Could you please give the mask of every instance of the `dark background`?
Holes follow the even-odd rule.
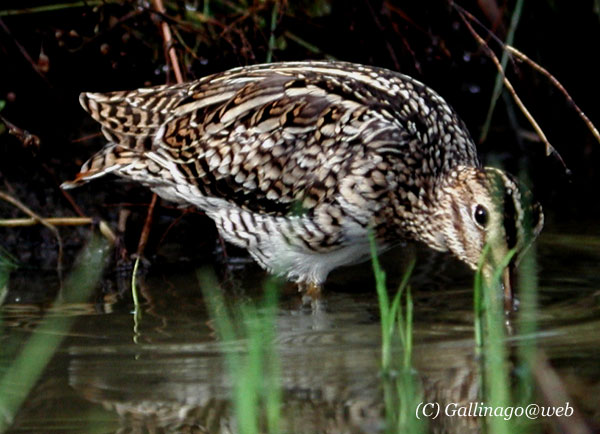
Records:
[[[270,53],[273,61],[332,58],[390,68],[411,75],[435,89],[457,109],[478,142],[497,71],[459,17],[452,1],[380,1],[342,0],[270,1],[212,0],[205,5],[202,1],[165,1],[166,15],[155,14],[152,2],[138,1],[108,2],[52,2],[4,0],[0,9],[0,105],[4,102],[0,115],[18,128],[39,138],[39,143],[9,134],[7,127],[0,126],[0,188],[45,217],[76,215],[58,185],[76,174],[80,165],[103,145],[98,127],[79,106],[78,94],[83,91],[105,91],[127,89],[175,81],[166,60],[160,23],[165,18],[173,30],[176,48],[187,81],[239,65],[263,63]],[[543,144],[536,139],[531,127],[508,96],[499,98],[487,140],[478,146],[482,159],[502,165],[514,173],[524,172],[547,215],[547,228],[558,232],[577,224],[578,230],[597,232],[599,144],[566,101],[565,97],[544,77],[525,64],[513,63],[508,66],[508,78],[573,173],[569,178],[556,158],[545,156]],[[600,42],[600,17],[597,0],[576,2],[554,1],[525,2],[513,45],[550,71],[565,87],[593,123],[600,123],[598,46]],[[156,261],[169,257],[196,260],[213,255],[216,234],[210,220],[195,212],[185,214],[163,202],[157,209],[146,256]],[[130,252],[135,251],[151,194],[144,188],[102,179],[71,193],[85,215],[106,219],[114,226],[119,208],[129,207],[132,211],[125,234],[125,245]],[[56,246],[52,233],[42,228],[0,228],[0,247],[23,263],[49,268],[55,266]],[[495,0],[457,2],[504,41],[516,2]],[[75,252],[89,235],[89,228],[62,228],[68,253]],[[0,218],[22,217],[22,212],[0,201]],[[473,25],[499,54],[499,46],[482,26]],[[39,11],[40,6],[57,7],[53,10]],[[275,44],[269,50],[271,33]]]

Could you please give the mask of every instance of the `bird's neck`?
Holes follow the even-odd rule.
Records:
[[[457,186],[461,183],[464,170],[459,167],[437,180],[430,193],[428,206],[417,210],[412,220],[417,223],[413,226],[414,232],[412,238],[424,243],[435,250],[444,252],[449,251],[464,261],[467,255],[459,241],[463,237],[459,233],[461,226],[457,225],[452,211],[455,206]]]

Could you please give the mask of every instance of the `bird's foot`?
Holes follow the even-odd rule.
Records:
[[[312,282],[307,283],[303,282],[298,283],[298,288],[302,295],[302,306],[311,306],[313,311],[320,310],[323,304],[322,295],[322,285]]]

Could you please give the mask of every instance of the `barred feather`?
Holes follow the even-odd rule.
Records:
[[[305,281],[322,282],[331,269],[363,257],[368,226],[374,226],[379,244],[385,247],[407,239],[423,241],[439,250],[449,250],[473,267],[489,231],[474,227],[469,209],[458,219],[450,212],[455,206],[470,207],[465,198],[485,203],[488,208],[497,208],[489,198],[493,189],[477,159],[475,146],[463,122],[437,93],[412,78],[385,69],[339,62],[293,62],[236,68],[189,83],[103,94],[83,93],[80,98],[82,106],[100,123],[109,144],[85,164],[75,181],[63,184],[68,189],[109,172],[144,184],[171,201],[191,203],[207,211],[227,239],[246,248],[266,268]],[[518,187],[508,178],[502,180],[507,191],[518,192]],[[506,193],[506,200],[517,200],[517,195]],[[515,213],[523,211],[521,206],[511,206]],[[330,256],[321,264],[323,254]]]

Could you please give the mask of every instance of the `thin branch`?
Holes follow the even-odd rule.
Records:
[[[52,217],[43,219],[45,222],[53,226],[71,226],[90,225],[95,223],[95,220],[89,217]],[[0,227],[25,227],[32,226],[43,223],[40,220],[33,218],[24,218],[0,219]],[[99,223],[99,229],[102,235],[113,245],[116,241],[116,236],[105,221],[101,220]]]
[[[546,77],[565,97],[568,103],[572,106],[594,136],[596,140],[600,143],[600,134],[598,130],[590,120],[574,101],[561,83],[547,70],[510,44],[506,44],[501,40],[489,29],[470,13],[455,3],[453,3],[453,7],[462,15],[466,16],[470,21],[476,24],[484,30],[504,51],[508,51],[520,60],[526,63]],[[464,20],[464,16],[460,18]]]
[[[8,127],[9,133],[17,138],[23,145],[26,148],[32,147],[39,148],[41,141],[38,136],[13,124],[0,114],[0,122],[4,123]],[[76,213],[81,217],[85,217],[84,213],[76,203],[72,196],[64,189],[60,189],[61,193],[73,208]],[[42,167],[53,179],[56,183],[56,176],[53,170],[45,163],[41,163]]]
[[[550,80],[550,81],[565,97],[568,103],[572,106],[594,136],[596,140],[600,143],[600,134],[598,130],[576,103],[564,87],[550,72],[540,65],[532,60],[522,52],[510,45],[505,45],[504,48],[512,54],[532,67]]]
[[[88,217],[51,217],[43,219],[45,222],[53,226],[73,226],[93,224],[93,219]],[[16,227],[33,226],[38,224],[42,224],[40,220],[33,218],[0,219],[0,227]]]
[[[176,219],[171,222],[161,237],[158,242],[158,246],[161,246],[172,228],[176,226],[181,220],[186,215],[192,211],[189,210],[194,208],[185,208],[187,209],[183,209],[181,213]]]
[[[75,212],[79,217],[85,218],[87,217],[80,207],[77,204],[74,199],[68,191],[63,189],[59,187],[60,183],[53,168],[52,168],[47,164],[43,162],[39,162],[41,166],[52,179],[65,199],[67,200]]]
[[[0,27],[8,36],[12,38],[13,42],[24,58],[30,65],[36,74],[47,84],[49,84],[48,80],[45,76],[41,71],[37,64],[31,57],[25,49],[17,40],[12,34],[9,28],[8,28],[0,17]]]
[[[14,136],[26,147],[34,146],[35,148],[39,147],[41,142],[38,136],[27,131],[13,124],[0,114],[0,122],[4,123],[8,129],[9,134]]]
[[[101,132],[97,132],[97,133],[88,134],[88,135],[76,138],[71,140],[70,143],[77,143],[100,137],[103,135]]]
[[[77,204],[70,193],[66,190],[59,188],[60,191],[63,196],[69,203],[75,212],[75,213],[79,215],[80,218],[87,218],[81,209]]]
[[[150,205],[149,205],[147,214],[144,226],[141,233],[140,238],[138,245],[137,252],[138,257],[141,257],[146,246],[149,235],[152,219],[153,212],[157,202],[158,198],[157,194],[153,193],[152,199]]]
[[[502,74],[498,72],[494,86],[492,96],[486,117],[479,140],[480,143],[486,139],[491,123],[494,110],[502,89]],[[506,38],[506,43],[501,45],[510,45],[513,43],[514,37],[518,23],[519,23],[524,0],[518,0],[513,13]],[[501,63],[503,69],[505,70],[509,59],[509,54],[505,50],[502,54]]]
[[[546,155],[548,156],[552,154],[559,160],[567,173],[570,172],[559,153],[550,143],[539,125],[524,104],[514,89],[511,83],[506,77],[500,61],[496,55],[479,34],[474,29],[466,18],[466,13],[458,9],[459,15],[466,26],[476,40],[493,62],[501,75],[506,88],[521,111],[530,123],[540,139],[545,144],[546,150]]]
[[[4,10],[0,11],[0,17],[5,16],[9,16],[40,13],[46,12],[61,11],[68,8],[77,8],[86,7],[90,8],[93,6],[101,5],[108,2],[105,0],[87,0],[83,1],[71,3],[65,3],[45,5],[41,6],[24,8],[20,9]]]
[[[161,26],[165,49],[166,49],[177,83],[182,83],[183,79],[175,48],[173,44],[172,36],[169,25],[165,20],[162,20]],[[135,263],[142,257],[149,235],[152,222],[152,216],[159,197],[154,192],[147,213],[145,223],[140,236],[136,253],[138,258]],[[164,15],[166,11],[162,0],[154,0],[154,5],[156,10],[159,14]],[[135,282],[135,272],[134,274],[132,282]]]
[[[58,230],[55,226],[37,214],[28,207],[22,203],[17,199],[1,191],[0,192],[0,199],[4,200],[22,211],[33,219],[37,221],[44,226],[50,230],[54,235],[57,240],[58,246],[57,269],[60,278],[62,275],[62,268],[63,248],[63,244],[62,239]]]
[[[170,28],[167,22],[163,20],[161,23],[161,27],[162,31],[165,49],[167,51],[171,66],[177,83],[183,83],[183,76],[179,64],[176,51],[174,45]],[[154,0],[155,9],[161,14],[165,14],[166,12],[164,5],[162,0]]]

